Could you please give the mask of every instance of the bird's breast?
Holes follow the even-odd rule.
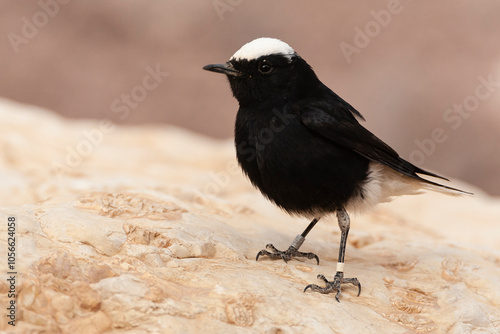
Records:
[[[235,130],[235,142],[239,164],[255,186],[267,197],[284,209],[292,213],[308,213],[322,211],[334,211],[358,193],[361,185],[367,174],[368,166],[368,161],[364,158],[353,152],[335,144],[306,128],[298,115],[273,110],[264,117],[238,115]]]

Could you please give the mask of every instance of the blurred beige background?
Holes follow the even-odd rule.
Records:
[[[108,119],[119,124],[172,124],[218,138],[231,138],[237,105],[224,78],[201,70],[207,63],[224,62],[244,43],[261,36],[277,37],[288,43],[313,66],[322,81],[359,110],[367,120],[365,126],[396,149],[404,158],[449,177],[462,179],[479,186],[492,194],[500,195],[500,43],[500,2],[493,0],[475,1],[352,1],[334,2],[217,0],[213,1],[132,1],[128,0],[98,1],[41,0],[37,1],[4,1],[0,3],[0,26],[2,38],[0,48],[0,96],[51,109],[66,117]]]

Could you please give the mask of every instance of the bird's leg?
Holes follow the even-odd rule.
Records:
[[[339,226],[341,230],[341,237],[337,267],[337,271],[334,277],[333,281],[328,281],[323,274],[318,275],[317,278],[323,280],[327,286],[321,287],[315,284],[308,285],[304,290],[304,292],[309,289],[325,294],[336,291],[335,297],[338,302],[341,295],[341,284],[350,283],[358,287],[358,296],[360,295],[361,289],[361,285],[357,278],[344,278],[344,263],[345,251],[350,224],[349,216],[344,208],[337,211],[337,215]]]
[[[276,248],[271,244],[267,244],[266,248],[270,250],[262,250],[256,255],[256,260],[258,260],[260,256],[268,256],[271,260],[281,259],[286,262],[293,258],[302,257],[306,258],[311,259],[315,258],[319,266],[319,259],[317,255],[313,253],[309,253],[299,252],[298,250],[305,240],[305,238],[307,235],[319,220],[321,218],[314,218],[304,231],[300,234],[296,236],[289,248],[285,251],[281,251]]]

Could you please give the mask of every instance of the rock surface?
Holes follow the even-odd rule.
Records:
[[[0,219],[0,249],[7,254],[7,217],[16,217],[17,318],[15,328],[8,324],[9,319],[2,313],[0,329],[6,332],[81,333],[469,333],[499,333],[500,326],[500,200],[484,196],[480,190],[455,182],[456,186],[475,192],[477,197],[452,197],[431,193],[398,199],[363,216],[353,217],[346,259],[346,276],[358,277],[364,288],[357,298],[355,288],[345,286],[340,304],[332,296],[302,291],[308,283],[318,283],[317,274],[333,277],[340,234],[334,218],[320,222],[308,237],[301,249],[317,253],[322,262],[292,260],[287,265],[281,261],[255,260],[255,254],[269,242],[284,249],[307,224],[307,220],[289,217],[264,199],[247,181],[236,165],[231,141],[215,141],[171,127],[120,127],[97,121],[67,121],[47,111],[2,100],[0,104],[0,173],[2,180]],[[3,310],[9,301],[7,281],[0,281],[0,300]]]

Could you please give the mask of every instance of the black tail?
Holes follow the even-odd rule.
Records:
[[[473,193],[465,191],[455,188],[440,184],[423,178],[416,174],[421,174],[430,176],[444,180],[449,181],[449,179],[431,172],[427,171],[412,164],[404,159],[400,158],[401,162],[404,166],[404,170],[407,170],[408,172],[403,174],[425,183],[435,186],[439,188],[443,188],[449,190],[458,194],[470,195],[474,195]]]

